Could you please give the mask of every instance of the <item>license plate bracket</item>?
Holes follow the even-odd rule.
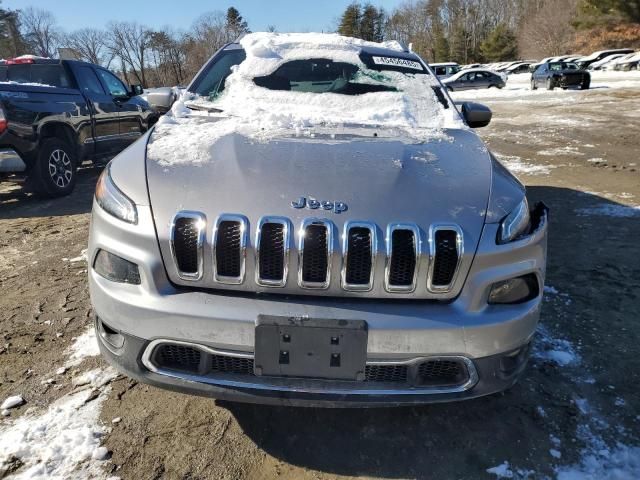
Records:
[[[272,376],[346,380],[364,380],[368,334],[367,323],[361,320],[313,319],[312,318],[259,315],[255,330],[255,345],[254,374],[261,376]]]

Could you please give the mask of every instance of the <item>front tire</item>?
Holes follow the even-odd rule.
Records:
[[[553,80],[554,79],[548,78],[546,82],[546,86],[547,90],[551,90],[550,91],[554,90],[555,86]]]
[[[590,88],[590,80],[588,79],[584,79],[582,83],[580,88],[582,89],[580,90],[586,90]]]
[[[68,195],[72,192],[75,186],[77,178],[77,162],[75,150],[69,144],[63,140],[58,138],[47,138],[42,143],[39,150],[36,162],[31,173],[31,178],[35,192],[42,196],[52,198]]]
[[[536,82],[533,80],[531,80],[531,90],[537,90],[538,87],[537,86]]]

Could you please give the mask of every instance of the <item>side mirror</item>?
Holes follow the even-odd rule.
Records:
[[[143,94],[143,89],[142,85],[137,84],[135,85],[130,85],[132,97],[133,96],[137,96]]]
[[[481,128],[489,125],[492,118],[492,112],[488,107],[482,104],[470,102],[463,102],[461,108],[462,115],[465,121],[470,128]]]

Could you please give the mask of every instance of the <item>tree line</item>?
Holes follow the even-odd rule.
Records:
[[[464,64],[519,59],[534,59],[566,53],[584,54],[603,48],[634,47],[640,49],[640,0],[409,0],[389,12],[368,2],[355,1],[346,7],[336,23],[336,32],[373,41],[399,40],[431,62],[455,61]],[[202,14],[185,33],[171,28],[154,29],[136,22],[109,22],[104,29],[87,28],[66,32],[58,25],[52,12],[36,8],[17,10],[3,8],[0,1],[0,58],[10,58],[25,54],[56,58],[61,51],[80,59],[108,67],[119,74],[127,84],[139,83],[146,87],[165,85],[185,85],[216,50],[249,30],[249,25],[236,8]]]
[[[236,8],[230,7],[225,13],[218,11],[203,14],[197,18],[187,33],[168,28],[156,30],[135,22],[109,22],[104,29],[87,28],[66,32],[59,27],[53,14],[45,10],[31,7],[23,10],[11,10],[0,7],[0,58],[11,58],[26,54],[32,54],[43,57],[56,58],[62,53],[75,58],[104,66],[118,73],[127,84],[140,84],[146,87],[166,85],[183,85],[189,82],[209,57],[222,46],[249,32],[248,24]]]
[[[490,62],[522,58],[539,59],[543,57],[568,53],[588,53],[601,48],[640,47],[640,0],[416,0],[405,3],[388,13],[370,3],[355,2],[346,7],[338,23],[338,32],[372,41],[399,40],[431,62],[453,61],[464,64]]]

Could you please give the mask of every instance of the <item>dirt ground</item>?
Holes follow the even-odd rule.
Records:
[[[640,91],[620,89],[586,91],[567,103],[561,91],[542,100],[503,101],[498,98],[484,100],[495,111],[491,127],[478,131],[492,149],[527,184],[530,200],[543,200],[551,208],[546,296],[534,353],[523,380],[506,393],[466,402],[397,409],[330,410],[282,408],[226,403],[164,391],[117,376],[102,408],[101,421],[111,429],[102,442],[110,451],[110,460],[103,462],[104,473],[127,479],[245,479],[325,479],[349,477],[463,479],[496,478],[499,472],[510,478],[554,478],[566,470],[590,471],[589,456],[614,468],[617,455],[640,443],[640,357],[638,353],[640,338],[640,210],[627,207],[640,204]],[[75,388],[71,379],[78,373],[103,364],[99,357],[90,358],[49,383],[41,383],[62,360],[73,338],[86,330],[91,314],[84,262],[70,261],[86,247],[93,188],[99,171],[89,166],[81,170],[78,187],[70,198],[46,201],[32,197],[17,181],[2,181],[0,189],[0,401],[19,390],[32,407],[44,407]],[[12,420],[23,414],[20,409],[11,412]],[[20,473],[19,462],[10,469]]]

